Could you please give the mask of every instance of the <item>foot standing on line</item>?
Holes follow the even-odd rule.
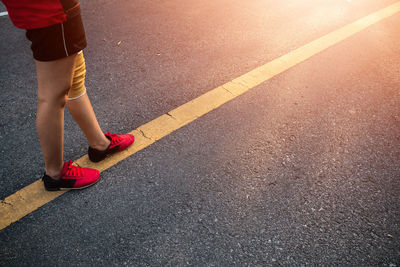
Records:
[[[108,132],[109,133],[105,134],[106,138],[110,140],[110,144],[108,148],[107,149],[103,151],[99,150],[89,147],[88,152],[89,159],[93,162],[98,162],[106,158],[107,156],[119,151],[121,151],[125,149],[131,145],[134,141],[134,136],[130,134],[124,134],[120,135],[116,134],[112,134]]]
[[[80,167],[72,165],[72,161],[64,162],[63,168],[61,172],[60,179],[54,179],[49,176],[45,174],[42,178],[46,190],[51,191],[65,190],[74,189],[82,189],[92,185],[100,179],[100,175],[99,171],[95,169],[85,168]]]

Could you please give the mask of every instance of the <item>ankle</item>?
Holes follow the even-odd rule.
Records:
[[[111,143],[109,139],[105,138],[106,139],[101,141],[101,142],[93,144],[90,145],[91,148],[101,151],[105,151],[109,146]]]
[[[56,172],[48,171],[46,170],[45,174],[55,180],[59,180],[61,176],[61,172]]]
[[[62,170],[62,166],[60,169],[46,169],[45,174],[53,179],[58,180],[60,179]]]

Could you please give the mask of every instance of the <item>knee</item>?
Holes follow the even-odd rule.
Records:
[[[59,85],[58,84],[58,88],[38,88],[38,104],[40,105],[44,104],[56,106],[60,107],[64,107],[66,105],[67,97],[69,91],[71,86],[70,84],[65,84],[61,86]]]

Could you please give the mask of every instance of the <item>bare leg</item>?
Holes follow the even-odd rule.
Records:
[[[35,61],[38,85],[38,100],[36,126],[45,164],[46,174],[57,180],[60,176],[63,165],[63,146],[64,124],[64,109],[66,102],[67,94],[71,86],[74,63],[75,55],[61,59],[47,62]]]
[[[77,99],[69,100],[67,102],[67,107],[69,111],[84,133],[91,147],[100,150],[106,150],[110,143],[110,141],[106,138],[99,125],[87,94],[85,94]]]

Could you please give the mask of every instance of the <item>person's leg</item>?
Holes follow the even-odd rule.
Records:
[[[75,57],[74,55],[57,60],[44,62],[35,60],[38,86],[38,100],[36,126],[45,164],[45,170],[47,175],[55,179],[59,179],[63,166],[63,146],[64,124],[64,109],[68,92],[71,86]]]
[[[106,150],[110,144],[110,140],[106,138],[99,125],[87,94],[85,94],[77,99],[69,100],[67,102],[67,107],[69,111],[85,135],[89,143],[90,147],[100,150]]]
[[[106,138],[100,127],[94,112],[88,96],[86,93],[86,89],[84,84],[86,71],[84,57],[82,52],[76,56],[75,63],[72,85],[68,95],[67,107],[70,113],[81,129],[85,135],[89,143],[90,147],[100,150],[106,150],[110,144],[110,140]]]
[[[90,160],[94,162],[98,162],[104,159],[109,155],[127,148],[134,142],[134,136],[130,134],[119,134],[103,133],[99,125],[88,97],[86,93],[86,89],[84,84],[86,71],[83,53],[78,53],[77,58],[76,56],[73,78],[73,82],[69,92],[67,106],[71,114],[82,130],[87,138],[89,143],[88,155]]]

